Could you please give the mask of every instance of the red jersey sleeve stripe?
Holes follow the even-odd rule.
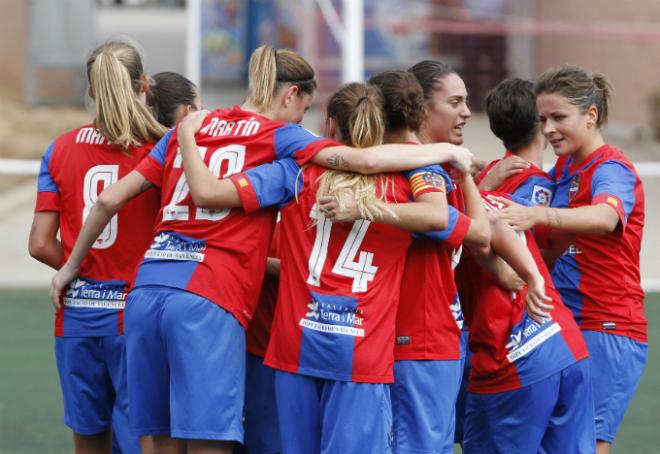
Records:
[[[608,205],[615,209],[620,221],[623,228],[625,228],[626,224],[626,217],[623,204],[621,200],[616,196],[609,194],[603,193],[595,196],[592,200],[592,205],[602,204],[603,203]]]
[[[459,212],[455,227],[452,232],[449,236],[445,241],[447,245],[453,248],[457,248],[463,241],[466,235],[471,224],[471,220],[469,216]]]
[[[238,174],[230,177],[238,192],[244,211],[248,213],[256,211],[260,209],[260,205],[257,194],[248,178],[243,174]]]
[[[154,158],[150,154],[141,161],[135,169],[143,176],[153,184],[158,187],[161,187],[162,183],[163,173],[163,166]]]
[[[329,139],[320,139],[322,140],[315,141],[309,144],[304,148],[300,150],[295,153],[294,157],[297,163],[302,166],[310,161],[320,152],[324,149],[329,147],[340,146],[344,145]]]
[[[43,191],[45,192],[38,192],[36,201],[35,212],[44,212],[51,211],[60,212],[60,196],[58,192]]]

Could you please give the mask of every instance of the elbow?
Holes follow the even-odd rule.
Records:
[[[431,219],[431,224],[429,230],[445,230],[449,225],[449,219],[448,212],[444,211],[446,212],[442,214],[436,214],[432,220]]]
[[[123,200],[116,196],[111,192],[105,189],[99,196],[95,204],[95,207],[109,213],[116,213],[120,209],[124,202]]]
[[[365,151],[360,153],[360,157],[355,163],[355,168],[350,170],[362,174],[371,174],[382,173],[380,162],[375,152]]]
[[[31,257],[41,262],[45,255],[46,247],[47,249],[45,242],[41,241],[34,240],[30,238],[28,246],[28,250]]]
[[[209,209],[218,208],[213,203],[215,199],[212,194],[208,191],[202,190],[197,190],[193,191],[191,187],[191,191],[190,193],[193,203],[196,207],[201,208]]]
[[[601,235],[612,233],[616,231],[619,225],[619,221],[618,217],[614,220],[608,220],[601,225],[599,231],[600,229],[599,234],[603,234]]]

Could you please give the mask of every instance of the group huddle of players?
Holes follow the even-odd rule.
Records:
[[[29,251],[34,257],[56,269],[50,296],[56,309],[55,352],[65,406],[65,424],[72,428],[76,452],[115,452],[384,453],[451,453],[457,441],[465,453],[607,453],[643,371],[648,349],[638,262],[645,211],[641,181],[625,154],[604,142],[600,131],[607,119],[610,87],[605,77],[570,66],[550,69],[533,82],[512,78],[500,82],[485,99],[491,128],[507,150],[503,158],[483,167],[461,143],[469,113],[465,84],[453,68],[437,61],[423,61],[406,70],[389,70],[339,88],[327,101],[324,138],[299,126],[316,90],[313,67],[294,51],[262,46],[250,58],[248,96],[242,105],[203,112],[195,85],[175,73],[146,77],[137,50],[127,42],[109,42],[94,50],[87,63],[90,98],[94,100],[95,121],[58,137],[43,155]],[[543,172],[540,159],[549,142],[558,158],[550,173]]]

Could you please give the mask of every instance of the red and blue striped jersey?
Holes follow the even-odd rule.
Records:
[[[640,284],[640,252],[644,219],[644,194],[642,184],[631,162],[621,151],[609,145],[602,145],[579,164],[575,164],[570,156],[561,156],[550,174],[558,186],[551,206],[558,208],[572,208],[605,203],[612,207],[619,215],[619,225],[614,232],[604,235],[576,235],[573,242],[566,252],[556,260],[552,273],[554,283],[582,329],[598,331],[629,337],[642,342],[647,342],[647,322],[644,314],[643,303],[645,296]]]
[[[449,205],[449,226],[435,239],[422,238],[417,235],[408,249],[401,287],[401,293],[396,322],[396,331],[395,360],[460,360],[464,354],[461,350],[460,342],[463,317],[454,277],[454,266],[452,262],[470,226],[470,218],[460,212],[454,206]],[[433,172],[434,178],[443,182],[442,187],[452,199],[456,188],[446,171],[439,166],[434,166],[435,170],[430,170],[423,175],[430,180],[426,173]],[[412,186],[415,176],[410,176]]]
[[[143,176],[161,189],[162,201],[153,241],[138,270],[135,287],[154,285],[183,289],[206,298],[231,312],[245,328],[254,312],[263,279],[270,241],[275,223],[276,213],[274,209],[248,213],[242,209],[203,209],[195,206],[190,195],[177,142],[176,127],[163,138],[137,168]],[[208,116],[195,138],[202,158],[212,172],[220,179],[280,158],[295,157],[302,164],[323,148],[337,143],[312,134],[299,125],[277,122],[237,107],[229,109],[218,109]]]
[[[540,381],[589,355],[580,331],[569,310],[564,306],[560,294],[555,288],[531,233],[527,231],[521,237],[531,253],[545,281],[545,290],[554,308],[542,324],[538,323],[529,316],[525,306],[526,288],[516,293],[508,292],[499,286],[494,276],[480,267],[469,254],[465,254],[461,265],[464,279],[467,285],[461,289],[461,294],[465,317],[470,327],[469,347],[472,353],[471,361],[472,367],[467,390],[476,393],[498,393],[521,388]],[[501,209],[501,204],[492,199],[491,195],[513,198],[505,193],[483,192],[482,197],[488,210]]]
[[[530,167],[517,174],[512,175],[505,179],[494,191],[508,193],[522,199],[530,201],[533,205],[550,205],[555,188],[555,184],[545,171],[530,163]],[[483,169],[474,180],[478,185],[501,159],[490,162],[487,167]],[[502,159],[505,159],[515,155],[508,150]]]
[[[141,256],[148,247],[153,233],[153,225],[159,206],[158,191],[150,189],[124,205],[110,221],[81,264],[80,276],[72,282],[63,297],[61,309],[56,312],[55,335],[78,337],[116,335],[123,332],[123,311],[127,290]],[[65,261],[69,257],[85,218],[103,190],[133,170],[152,148],[152,144],[131,148],[125,151],[109,143],[93,125],[86,125],[62,135],[51,144],[41,159],[36,207],[35,212],[59,212],[60,236]]]
[[[248,211],[277,204],[281,205],[281,270],[279,295],[265,365],[290,372],[343,381],[383,383],[393,381],[393,357],[396,313],[406,250],[411,241],[412,233],[376,222],[361,220],[350,223],[331,223],[316,209],[315,198],[320,178],[327,170],[313,165],[302,170],[291,160],[283,160],[232,178],[240,192],[244,207]],[[380,187],[384,177],[391,183],[385,195],[386,201],[402,203],[410,199],[411,191],[408,181],[400,173],[377,177],[376,186]]]

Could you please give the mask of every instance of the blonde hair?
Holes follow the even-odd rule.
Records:
[[[316,84],[314,71],[310,64],[302,57],[292,50],[288,49],[277,50],[268,45],[263,45],[255,50],[250,58],[248,75],[249,81],[247,100],[251,105],[264,110],[269,108],[278,90],[286,84],[294,85],[298,87],[300,95],[313,93],[316,88]]]
[[[384,101],[380,91],[376,86],[357,83],[351,83],[342,87],[332,95],[327,104],[327,117],[335,120],[339,129],[343,142],[351,146],[363,148],[382,144],[385,127],[383,108]],[[344,207],[346,199],[355,198],[359,212],[364,219],[373,220],[380,216],[385,212],[392,213],[384,201],[390,179],[381,177],[381,191],[378,195],[375,184],[378,177],[371,175],[363,175],[333,170],[327,170],[319,179],[319,185],[316,196],[318,202],[320,197],[332,196],[339,202],[340,209]]]
[[[118,146],[125,151],[130,147],[158,141],[168,130],[156,120],[147,106],[138,99],[143,73],[142,59],[134,46],[126,42],[110,41],[96,48],[87,61],[87,75],[95,103],[95,125],[109,142]]]

